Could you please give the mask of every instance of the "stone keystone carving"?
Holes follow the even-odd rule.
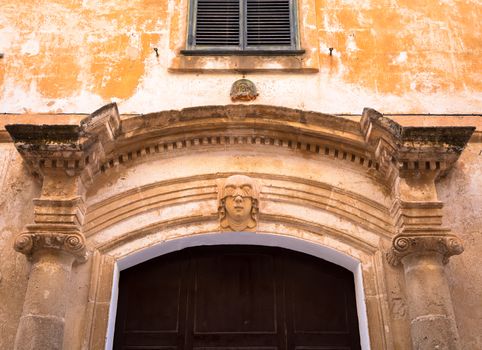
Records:
[[[226,179],[220,193],[219,205],[218,209],[220,217],[220,225],[223,230],[230,231],[254,231],[256,227],[257,223],[258,204],[259,190],[256,182],[250,177],[242,175],[233,175]]]
[[[432,252],[437,253],[442,255],[444,263],[447,263],[450,256],[461,254],[464,249],[461,241],[456,235],[443,233],[444,234],[411,235],[413,234],[400,234],[394,237],[390,251],[386,254],[387,260],[392,266],[397,266],[405,256],[417,253]]]

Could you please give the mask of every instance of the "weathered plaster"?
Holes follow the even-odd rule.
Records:
[[[33,219],[33,207],[32,198],[38,197],[40,188],[39,183],[31,178],[30,174],[26,170],[21,159],[15,151],[11,144],[0,144],[0,157],[3,161],[0,165],[0,173],[4,172],[0,181],[0,205],[0,297],[1,301],[0,308],[0,349],[11,349],[13,344],[21,312],[30,267],[26,258],[18,254],[12,249],[16,235],[21,232],[22,228]]]
[[[268,73],[252,73],[247,76],[260,88],[257,103],[273,104],[332,113],[358,113],[364,106],[369,105],[388,113],[479,113],[482,106],[480,46],[482,5],[477,1],[429,1],[422,4],[418,1],[386,1],[374,3],[363,1],[300,0],[301,26],[308,31],[304,49],[311,54],[304,64],[319,68],[319,72],[297,76],[290,73],[269,74],[271,68],[289,68],[290,62],[255,60],[257,68],[266,66]],[[197,74],[168,72],[171,62],[178,54],[185,30],[186,0],[157,1],[147,0],[103,2],[101,7],[91,0],[80,3],[22,1],[18,4],[3,0],[0,13],[0,51],[5,54],[0,60],[0,112],[88,112],[110,101],[117,101],[123,113],[137,113],[201,105],[229,103],[229,86],[241,76],[237,72]],[[208,59],[206,69],[216,68],[216,59]],[[328,48],[334,48],[331,57]],[[159,56],[153,51],[158,48]]]
[[[440,199],[447,203],[444,213],[446,222],[451,224],[453,229],[464,241],[465,252],[450,262],[447,271],[455,308],[455,312],[461,337],[464,341],[462,349],[477,349],[482,347],[482,337],[480,332],[474,332],[470,330],[479,328],[482,323],[482,311],[480,307],[482,278],[480,274],[480,253],[482,249],[482,217],[481,213],[482,203],[482,142],[470,143],[457,165],[449,175],[440,182],[438,189]],[[472,276],[466,279],[462,276]]]

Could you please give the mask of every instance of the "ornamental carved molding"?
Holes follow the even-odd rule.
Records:
[[[178,156],[196,152],[236,150],[259,150],[263,147],[270,153],[281,152],[308,159],[326,158],[332,161],[346,162],[355,171],[362,171],[389,189],[395,189],[398,179],[416,177],[423,173],[433,175],[434,180],[448,171],[457,160],[473,133],[475,127],[404,127],[372,109],[365,109],[360,122],[331,115],[279,107],[258,105],[238,105],[198,107],[120,118],[116,104],[109,104],[96,111],[76,125],[51,125],[9,124],[6,128],[17,149],[32,173],[44,178],[79,177],[84,185],[93,182],[97,174],[104,173],[119,165],[143,161],[152,157],[156,158]],[[234,193],[242,189],[225,186],[218,190],[220,226],[221,230],[230,231],[256,230],[258,219],[258,191],[255,182],[247,176],[227,180],[252,185],[251,192],[239,196]],[[85,211],[81,203],[75,204],[65,203],[66,195],[56,195],[51,198],[42,198],[35,203],[35,224],[67,224],[77,227],[81,225]],[[422,208],[402,208],[397,216],[395,225],[400,233],[409,235],[405,229],[410,226],[439,225],[440,214],[436,209]],[[55,236],[57,232],[45,230],[35,235],[42,238],[48,232]],[[63,240],[63,236],[56,240],[46,239],[46,245]],[[401,256],[401,249],[394,249],[392,255]],[[237,197],[242,204],[231,203],[231,199]]]
[[[78,262],[84,262],[87,258],[87,253],[85,239],[79,229],[70,225],[55,225],[51,224],[43,225],[33,224],[26,227],[27,231],[17,236],[14,245],[14,249],[30,258],[35,252],[45,250],[57,250],[66,252],[74,256]]]
[[[392,241],[392,246],[389,252],[386,254],[387,260],[392,266],[398,266],[404,257],[414,254],[421,254],[432,253],[441,255],[444,263],[447,263],[451,256],[461,254],[464,249],[461,240],[456,236],[450,233],[440,232],[441,233],[419,234],[400,234],[394,237]]]
[[[396,179],[426,171],[433,171],[438,176],[445,174],[458,158],[475,129],[474,127],[404,127],[372,109],[365,108],[360,122],[325,114],[265,105],[235,105],[196,107],[128,117],[121,120],[116,104],[109,104],[96,111],[76,125],[49,125],[9,124],[6,128],[17,149],[33,173],[42,177],[48,172],[62,171],[71,176],[80,175],[85,184],[92,182],[95,176],[119,165],[169,154],[173,155],[228,147],[249,147],[283,148],[288,151],[323,157],[350,163],[373,176],[389,187],[394,185]]]
[[[33,174],[42,178],[49,173],[63,173],[69,176],[81,176],[84,182],[88,183],[92,181],[94,175],[98,172],[106,154],[110,153],[115,145],[113,141],[118,137],[120,130],[120,119],[116,104],[109,104],[96,111],[81,121],[79,125],[46,125],[24,124],[11,124],[5,126],[13,141],[17,150],[22,156]]]
[[[458,158],[473,132],[475,127],[404,127],[372,109],[364,109],[360,123],[334,116],[285,108],[260,105],[230,105],[226,106],[194,107],[176,111],[169,111],[136,116],[122,124],[118,147],[113,147],[113,152],[105,155],[100,167],[101,173],[132,162],[147,161],[151,158],[181,156],[187,152],[204,152],[210,148],[214,151],[244,147],[265,148],[269,151],[280,151],[326,158],[350,164],[369,174],[388,187],[393,187],[398,177],[416,175],[422,172],[433,172],[437,177],[446,173]]]
[[[259,205],[259,193],[258,184],[250,177],[243,175],[234,175],[227,178],[224,182],[219,191],[219,204],[218,209],[220,222],[220,226],[223,231],[255,231],[257,224],[257,217]]]
[[[405,127],[385,117],[380,113],[372,109],[365,108],[360,123],[365,140],[371,149],[380,168],[386,175],[389,183],[393,184],[397,177],[408,177],[417,176],[423,173],[434,173],[437,177],[445,175],[458,159],[476,128],[474,127]]]

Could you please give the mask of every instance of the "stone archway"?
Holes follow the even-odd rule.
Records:
[[[457,350],[458,339],[450,296],[443,272],[443,265],[451,255],[462,253],[461,243],[441,222],[442,203],[437,200],[435,182],[457,160],[474,128],[404,128],[370,109],[365,110],[360,122],[322,114],[267,106],[226,106],[204,107],[121,118],[115,105],[108,105],[95,112],[77,126],[10,125],[6,127],[32,172],[43,179],[42,195],[35,202],[35,222],[16,238],[15,249],[33,258],[33,265],[15,345],[16,349],[79,347],[97,349],[104,348],[116,266],[136,253],[185,237],[203,237],[212,232],[229,237],[239,224],[219,222],[225,182],[232,174],[252,178],[260,187],[252,222],[242,227],[258,237],[289,237],[335,250],[360,262],[371,349],[417,348],[425,349],[435,344]],[[86,308],[85,331],[80,343],[64,338],[64,329],[70,333],[81,330],[65,307],[71,300],[68,287],[74,261],[81,264],[88,259],[88,263],[73,268],[93,267],[72,282],[91,286],[88,301],[80,301],[76,309]],[[397,286],[395,295],[386,296],[387,286],[401,279],[402,270],[391,266],[404,265],[405,285]],[[426,288],[433,293],[412,293]]]

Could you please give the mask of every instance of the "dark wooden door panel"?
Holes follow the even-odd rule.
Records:
[[[178,347],[160,346],[127,346],[122,349],[129,350],[176,350],[177,348]]]
[[[114,341],[114,349],[245,350],[318,350],[351,350],[360,349],[353,279],[351,272],[320,259],[279,248],[247,246],[215,246],[191,248],[163,256],[121,272],[119,291],[119,302]]]
[[[290,341],[289,348],[307,348],[314,349],[322,345],[329,346],[355,348],[359,347],[358,328],[356,317],[356,308],[353,278],[352,273],[328,262],[316,259],[312,257],[299,255],[295,260],[291,257],[284,257],[284,268],[285,276],[288,338]]]
[[[125,274],[121,274],[119,289],[118,313],[114,341],[114,348],[122,349],[122,345],[132,350],[137,346],[148,349],[167,348],[178,348],[183,341],[181,334],[184,330],[183,325],[185,316],[185,301],[187,297],[185,283],[188,264],[182,256],[169,255],[159,263],[153,260],[132,268]]]
[[[342,347],[324,346],[317,346],[311,347],[301,346],[299,347],[295,347],[294,350],[350,350],[353,348],[349,347]]]
[[[257,348],[249,347],[241,347],[237,346],[239,347],[196,347],[192,350],[275,350],[278,348],[272,347],[255,347]]]
[[[194,350],[277,350],[277,348],[275,347],[241,347],[237,346],[239,347],[196,347],[192,349]]]
[[[276,298],[275,294],[274,265],[273,257],[269,255],[236,253],[203,256],[196,261],[194,275],[195,290],[194,295],[194,333],[269,333],[276,334]]]

